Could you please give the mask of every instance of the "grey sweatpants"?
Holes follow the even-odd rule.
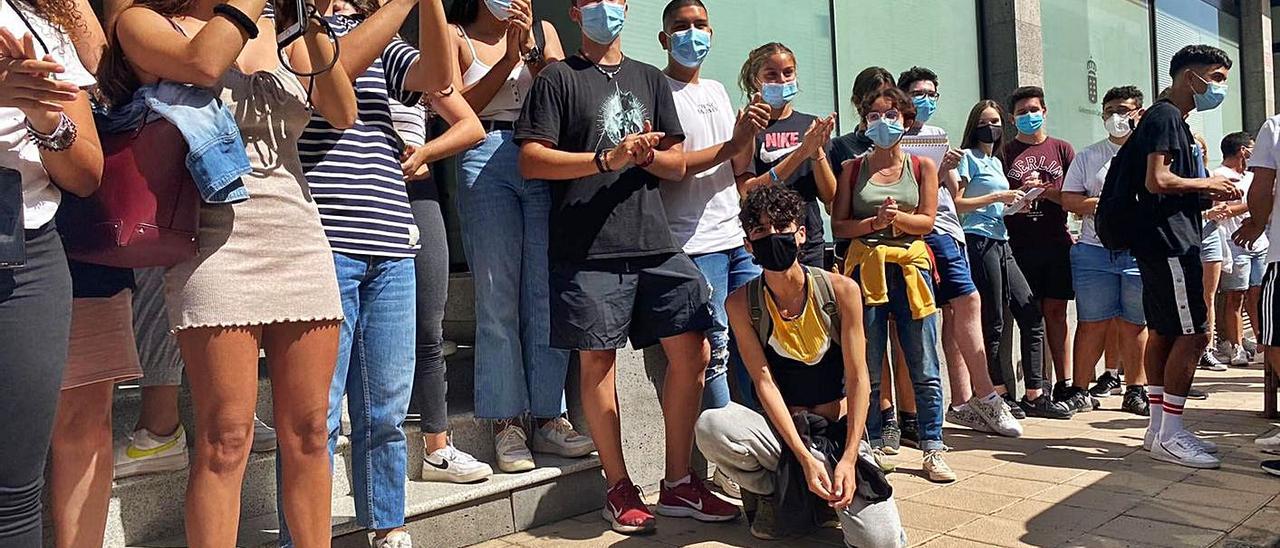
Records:
[[[772,431],[765,417],[741,405],[732,402],[724,408],[703,410],[696,424],[696,443],[703,455],[745,490],[758,495],[772,495],[775,488],[775,474],[784,446]],[[874,504],[856,496],[853,503],[839,514],[844,540],[847,545],[862,548],[895,548],[908,545],[894,498]],[[871,459],[870,446],[863,441],[859,448],[861,458]]]

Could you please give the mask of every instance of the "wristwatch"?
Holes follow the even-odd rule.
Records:
[[[67,150],[75,143],[77,136],[77,125],[63,112],[56,128],[49,134],[40,133],[27,119],[26,126],[28,139],[42,149],[54,152],[59,152]]]
[[[535,44],[528,52],[521,55],[521,58],[524,64],[529,65],[533,65],[541,63],[543,60],[543,50]]]

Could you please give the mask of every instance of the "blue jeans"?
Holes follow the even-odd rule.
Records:
[[[327,421],[330,455],[335,451],[340,427],[342,397],[346,396],[351,420],[351,444],[352,494],[355,501],[357,522],[360,526],[378,530],[394,528],[404,524],[408,452],[403,426],[411,396],[415,366],[416,306],[416,279],[413,259],[333,253],[345,318],[341,327],[339,353],[330,392]],[[291,545],[281,511],[281,546]]]
[[[727,374],[731,363],[739,386],[752,387],[751,380],[732,342],[725,305],[728,294],[743,286],[762,273],[743,245],[727,250],[692,256],[693,260],[712,288],[711,301],[715,324],[707,333],[711,348],[711,359],[706,370],[706,383],[703,395],[703,409],[715,409],[724,407],[731,401]],[[751,392],[744,389],[744,399]]]
[[[1115,252],[1100,246],[1077,242],[1071,249],[1071,263],[1076,297],[1077,317],[1080,322],[1102,322],[1118,317],[1131,324],[1142,326],[1146,324],[1143,306],[1143,282],[1135,260],[1127,251]]]
[[[898,338],[905,356],[917,403],[921,450],[942,450],[943,398],[939,359],[936,346],[938,339],[938,315],[932,315],[920,320],[913,319],[905,291],[905,282],[900,267],[890,264],[885,266],[888,286],[889,302],[883,305],[864,307],[864,327],[867,343],[866,353],[870,371],[871,389],[870,407],[867,418],[867,433],[874,446],[882,446],[882,418],[879,406],[881,381],[881,365],[887,351],[890,315],[896,323]],[[921,275],[933,276],[927,271]],[[859,272],[855,272],[855,278],[860,278]]]
[[[461,219],[464,247],[475,285],[476,340],[475,363],[475,415],[481,419],[510,419],[529,413],[538,418],[554,418],[566,412],[564,394],[569,352],[550,348],[548,230],[551,201],[550,186],[544,181],[526,181],[519,176],[517,147],[510,131],[494,131],[487,135],[485,141],[463,153],[461,167],[463,180],[458,191],[458,206]]]

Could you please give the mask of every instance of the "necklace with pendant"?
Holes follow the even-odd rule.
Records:
[[[579,50],[579,53],[582,57],[590,62],[594,68],[607,78],[607,80],[612,81],[621,70],[622,68],[621,62],[616,69],[611,72],[604,69],[595,61],[588,56],[583,50]]]

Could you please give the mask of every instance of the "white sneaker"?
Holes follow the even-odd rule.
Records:
[[[1159,432],[1149,427],[1145,430],[1142,448],[1145,451],[1150,452],[1155,442],[1159,437]]]
[[[254,421],[253,440],[251,448],[252,452],[267,452],[275,450],[277,446],[277,436],[275,430],[260,419],[255,414]]]
[[[1255,444],[1265,447],[1274,448],[1280,448],[1280,433],[1269,437],[1260,437],[1255,440]]]
[[[515,473],[528,471],[535,468],[536,464],[527,444],[527,436],[523,429],[517,424],[509,424],[495,436],[495,452],[499,469],[506,473]]]
[[[434,452],[424,455],[421,477],[422,481],[431,481],[453,483],[471,483],[480,481],[492,476],[493,472],[491,467],[487,464],[479,461],[471,455],[456,448],[451,444]]]
[[[1176,434],[1171,440],[1158,442],[1152,445],[1151,455],[1154,459],[1191,468],[1206,469],[1215,469],[1221,466],[1220,460],[1204,451],[1195,438],[1189,432],[1183,431]]]
[[[1017,438],[1022,436],[1024,431],[1022,425],[1011,413],[1007,406],[1001,401],[997,401],[993,404],[986,403],[979,397],[975,396],[968,401],[968,407],[982,418],[988,427],[994,432],[1002,436]]]
[[[872,455],[874,463],[879,467],[881,471],[887,474],[896,470],[896,465],[884,451],[882,448],[873,448]]]
[[[188,467],[188,452],[186,435],[183,428],[180,424],[171,436],[161,437],[155,436],[145,429],[138,429],[123,443],[114,447],[114,461],[113,478],[119,479],[138,475],[183,470]]]
[[[1183,430],[1182,434],[1186,434],[1190,442],[1195,444],[1203,451],[1210,454],[1215,454],[1219,452],[1218,446],[1214,442],[1202,439],[1187,430]],[[1143,450],[1150,452],[1155,444],[1155,441],[1159,439],[1159,433],[1155,432],[1148,428],[1144,436]]]
[[[1230,366],[1241,367],[1247,366],[1251,363],[1249,357],[1243,346],[1234,345],[1230,360]]]
[[[552,454],[568,458],[576,458],[583,457],[594,451],[595,447],[591,438],[575,431],[571,423],[565,417],[557,417],[535,430],[531,444],[533,452]]]
[[[1206,348],[1199,361],[1198,365],[1200,368],[1218,372],[1227,371],[1228,367],[1216,356],[1216,352],[1210,348]]]
[[[394,531],[376,542],[375,548],[412,548],[412,541],[410,535],[404,531]]]
[[[742,497],[740,485],[731,479],[718,467],[712,477],[712,483],[719,487],[725,495],[735,499],[741,499]]]

